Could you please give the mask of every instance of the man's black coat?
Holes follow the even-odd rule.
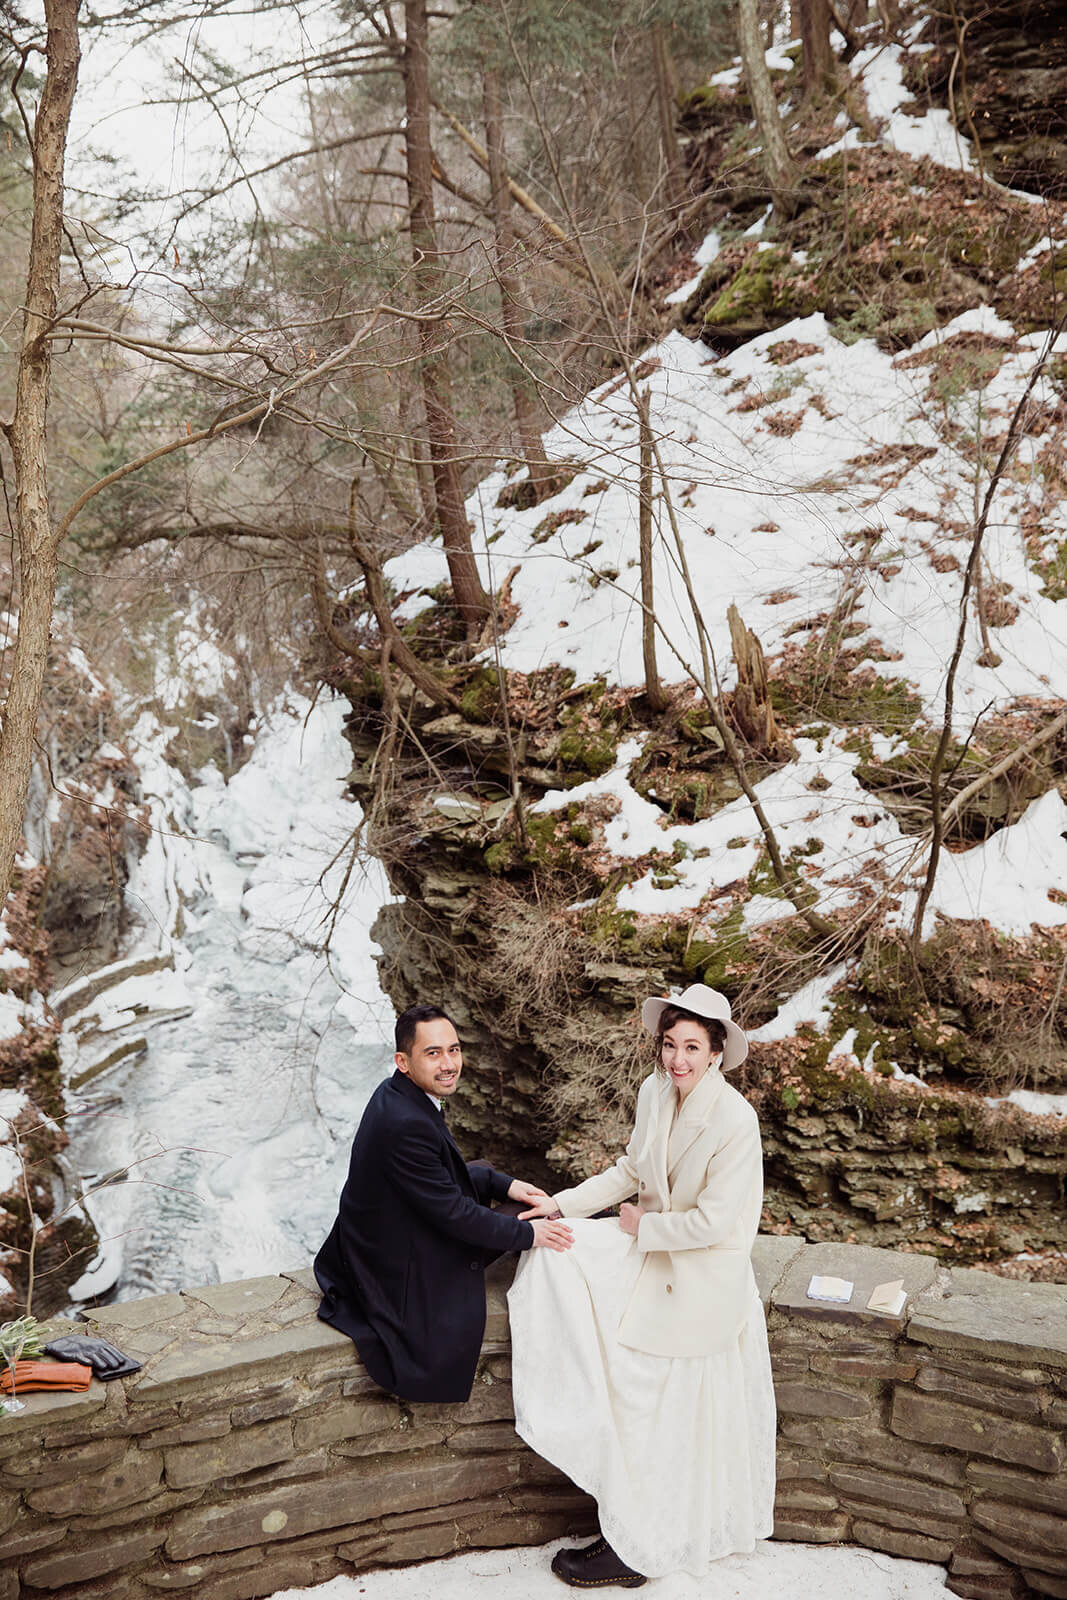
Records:
[[[352,1338],[372,1379],[390,1392],[413,1401],[459,1402],[470,1397],[485,1324],[484,1266],[499,1254],[526,1249],[533,1243],[532,1223],[492,1211],[489,1202],[505,1198],[511,1179],[487,1166],[466,1166],[435,1103],[406,1075],[397,1071],[372,1094],[353,1142],[348,1178],[340,1196],[339,1215],[313,1266],[323,1297],[317,1315]]]

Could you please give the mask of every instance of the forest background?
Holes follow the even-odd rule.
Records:
[[[1063,889],[1050,878],[1040,915],[947,917],[935,894],[941,857],[988,844],[1065,786],[1067,714],[1050,673],[1004,680],[975,700],[1021,613],[1016,588],[991,556],[992,530],[1010,524],[1039,602],[1063,607],[1063,328],[1066,39],[1050,5],[863,6],[651,3],[316,8],[299,25],[313,46],[241,59],[186,43],[158,115],[197,106],[218,129],[212,172],[177,192],[152,192],[118,163],[64,184],[67,137],[85,39],[189,38],[227,7],[135,6],[100,15],[57,0],[41,21],[4,2],[1,462],[10,545],[0,741],[0,864],[14,1029],[0,1048],[20,1162],[3,1202],[11,1278],[23,1283],[37,1234],[57,1291],[91,1247],[75,1198],[54,1191],[67,1094],[49,993],[129,947],[123,884],[150,826],[127,738],[129,705],[158,699],[160,647],[190,619],[233,663],[222,695],[187,694],[168,754],[186,772],[238,770],[263,707],[288,686],[347,699],[361,816],[351,854],[368,843],[405,899],[379,921],[385,989],[404,1004],[429,969],[484,1049],[469,1131],[559,1170],[585,1171],[616,1139],[639,1066],[631,1018],[637,990],[702,977],[729,992],[746,1027],[770,1029],[749,1085],[771,1127],[771,1228],[874,1238],[1055,1276],[1062,1272],[1062,1091],[1067,1071]],[[874,487],[870,508],[924,463],[937,507],[912,558],[941,577],[948,614],[926,682],[861,616],[865,592],[898,557],[873,511],[840,535],[829,598],[762,641],[694,556],[695,505],[750,488],[724,451],[667,417],[670,329],[715,357],[733,408],[788,441],[805,426],[805,362],[824,348],[868,349],[919,375],[925,444],[901,430],[834,477],[817,453],[779,490],[783,502]],[[594,595],[625,592],[641,670],[578,672],[540,639],[537,666],[508,665],[508,638],[535,613],[537,563],[557,555]],[[642,874],[668,896],[712,847],[683,839],[623,851],[610,826],[636,793],[677,830],[748,808],[756,839],[746,868],[692,897],[626,906]],[[283,85],[298,85],[304,125],[299,147],[248,160],[247,123]],[[627,409],[634,436],[625,462],[598,436],[596,462],[575,419],[590,392]],[[800,768],[814,809],[806,844],[779,824],[762,785]],[[613,487],[630,505],[625,562],[574,530]],[[843,849],[849,893],[818,880],[825,817],[865,800]],[[862,796],[805,767],[807,745],[847,750]],[[811,552],[798,540],[794,569],[767,564],[764,605],[788,605]],[[521,535],[514,564],[489,557],[506,519]],[[764,379],[727,366],[747,348],[768,352]],[[477,484],[492,484],[495,524],[470,513]],[[907,95],[878,102],[889,62]],[[788,1024],[773,1025],[795,995],[809,996]],[[682,600],[661,601],[665,565]],[[801,318],[806,337],[767,337]],[[929,134],[907,149],[904,122]]]

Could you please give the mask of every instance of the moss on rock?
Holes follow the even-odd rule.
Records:
[[[617,739],[613,732],[583,723],[574,722],[564,730],[559,743],[558,758],[563,767],[575,773],[575,782],[584,781],[585,776],[598,777],[611,769],[616,759]]]
[[[460,701],[462,715],[471,722],[489,723],[497,719],[501,708],[499,675],[495,667],[480,667],[469,678],[463,688]]]
[[[796,318],[808,315],[817,308],[816,297],[805,272],[792,262],[788,248],[773,247],[751,251],[735,274],[703,311],[704,332],[718,338],[725,334],[740,341]]]

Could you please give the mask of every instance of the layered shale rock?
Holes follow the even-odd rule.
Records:
[[[961,136],[970,142],[974,162],[1001,184],[1056,199],[1067,198],[1067,39],[1063,26],[1063,8],[1052,0],[958,0],[957,4],[933,18],[924,37],[935,44],[928,54],[913,57],[910,69],[914,86],[951,111]]]
[[[398,1008],[429,998],[444,1005],[456,1022],[467,1053],[465,1080],[450,1119],[465,1148],[548,1182],[581,1178],[615,1157],[629,1128],[636,1085],[654,1063],[637,1017],[641,998],[702,979],[732,995],[744,1025],[757,1028],[789,997],[757,982],[769,948],[756,935],[739,949],[736,939],[694,934],[694,918],[637,917],[614,906],[621,868],[603,848],[602,800],[541,814],[528,808],[546,789],[589,776],[561,763],[559,728],[539,726],[525,739],[517,772],[526,800],[523,841],[508,788],[508,745],[502,729],[425,708],[416,734],[432,768],[410,746],[397,754],[387,800],[370,780],[381,715],[374,696],[349,686],[355,707],[348,731],[358,758],[350,783],[371,817],[370,844],[383,859],[399,899],[383,908],[375,926],[383,985]],[[949,1007],[910,1005],[906,982],[877,984],[862,962],[836,995],[828,1029],[802,1023],[788,1039],[756,1045],[737,1082],[761,1113],[767,1173],[766,1228],[820,1240],[863,1240],[978,1262],[1063,1248],[1063,1189],[1067,1163],[1061,1118],[1034,1115],[974,1090],[991,1044],[980,1037],[981,1020]],[[794,917],[793,983],[799,988],[813,958],[806,930]],[[713,792],[720,763],[712,750],[703,781]],[[930,961],[947,970],[941,948],[933,940]],[[851,1050],[832,1049],[851,1028]],[[967,940],[949,928],[952,944],[963,949]]]

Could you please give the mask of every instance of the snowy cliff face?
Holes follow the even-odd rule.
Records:
[[[818,272],[762,215],[741,240],[721,226],[698,253],[702,272],[673,297],[707,309],[701,343],[674,333],[640,355],[633,377],[649,404],[653,437],[653,584],[659,676],[672,688],[672,708],[655,716],[644,698],[638,537],[640,440],[636,393],[624,374],[598,387],[545,438],[565,486],[539,504],[506,466],[481,483],[467,503],[485,584],[507,595],[506,626],[460,683],[462,715],[412,708],[428,767],[414,747],[373,838],[404,901],[382,912],[383,983],[397,1004],[443,995],[471,1041],[476,1073],[461,1110],[471,1136],[513,1160],[543,1147],[546,1117],[555,1133],[551,1165],[582,1174],[615,1147],[641,1065],[633,1020],[640,996],[700,978],[728,992],[756,1042],[745,1086],[762,1109],[769,1157],[768,1226],[988,1257],[1061,1249],[1067,1061],[1063,974],[1067,964],[1067,743],[1061,723],[1067,641],[1063,366],[1050,362],[1020,412],[1018,447],[994,484],[994,469],[1047,338],[1033,312],[1067,228],[1056,207],[1036,224],[1027,196],[1002,199],[1018,226],[1014,278],[1027,288],[1016,325],[955,279],[952,314],[919,331],[897,316],[890,338],[865,337],[816,310],[745,341],[707,288],[729,248],[728,284],[765,277],[774,292],[802,279],[818,301]],[[877,158],[923,193],[932,173],[962,211],[974,200],[969,157],[942,123],[909,111],[893,51],[868,85],[883,132]],[[765,835],[694,684],[703,679],[739,728],[732,604],[763,647],[779,745],[747,747],[747,773],[799,892],[790,900],[771,868]],[[929,851],[929,779],[976,522],[988,497],[988,518],[955,681],[946,790],[959,807],[923,918],[917,959],[907,949]],[[444,632],[432,598],[446,574],[441,550],[423,545],[389,565],[402,616],[432,657]],[[366,803],[382,711],[373,686],[351,685],[357,792]],[[512,740],[499,721],[499,668],[508,675]],[[525,795],[525,836],[509,803],[514,771]],[[831,938],[804,921],[807,908],[834,924]],[[846,127],[839,142],[860,151],[865,136]]]

